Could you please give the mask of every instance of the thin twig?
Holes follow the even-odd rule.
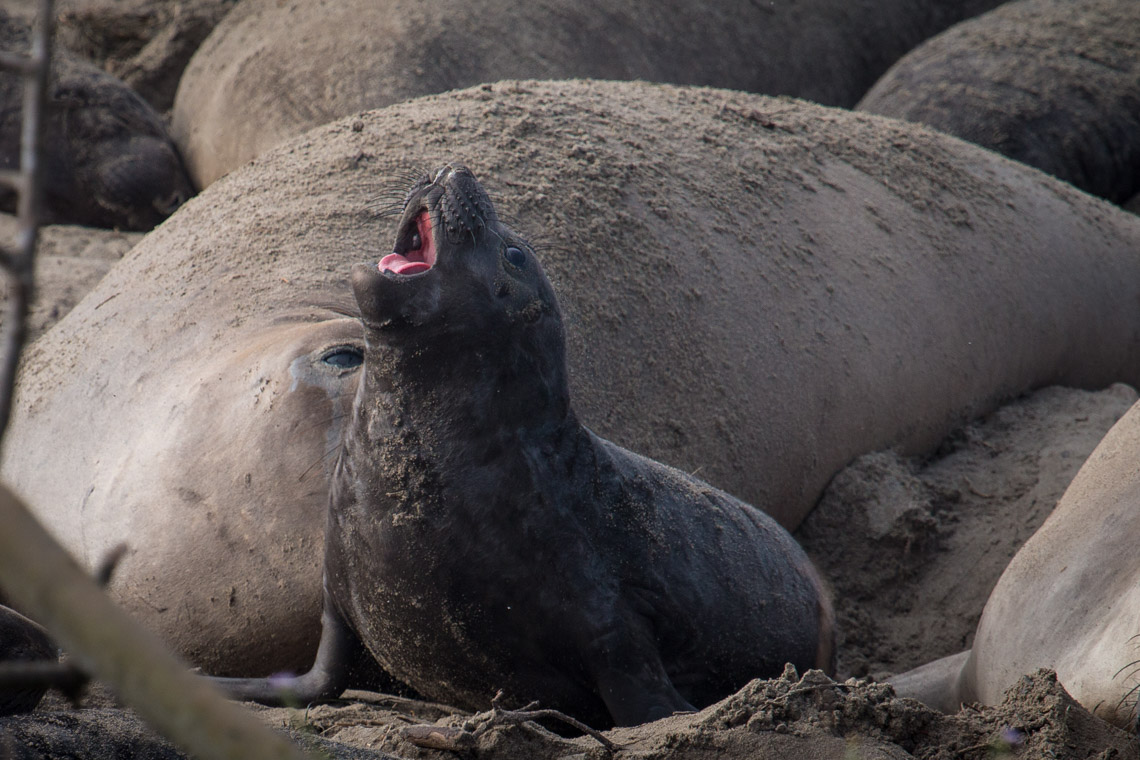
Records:
[[[42,162],[40,158],[40,145],[50,71],[50,58],[54,28],[54,0],[41,0],[30,53],[27,57],[28,65],[21,65],[24,85],[20,170],[24,177],[18,203],[18,234],[16,250],[1,260],[9,282],[9,299],[3,337],[3,353],[0,362],[0,441],[10,419],[19,357],[26,339],[28,310],[34,293],[34,265],[42,195]],[[9,55],[3,63],[10,65],[14,62]]]
[[[599,732],[574,718],[559,711],[551,709],[535,709],[539,706],[537,701],[530,703],[521,710],[506,710],[500,707],[503,693],[500,689],[492,700],[492,719],[475,731],[477,737],[495,723],[520,723],[542,719],[554,719],[565,723],[587,735],[591,736],[611,752],[616,751],[620,747]]]
[[[128,550],[128,545],[124,542],[116,545],[105,555],[93,574],[93,577],[98,585],[104,588],[108,586],[115,570],[118,564],[126,554]]]
[[[618,751],[621,747],[596,730],[566,714],[552,709],[537,709],[539,702],[531,702],[520,710],[508,710],[501,707],[503,693],[500,689],[493,699],[491,711],[477,714],[467,721],[464,728],[423,724],[404,727],[400,732],[401,736],[416,746],[460,752],[474,748],[479,737],[495,726],[521,724],[542,719],[559,720],[596,740],[611,753]],[[466,728],[478,724],[473,730]]]
[[[75,702],[90,680],[86,674],[70,662],[44,661],[12,661],[0,662],[0,694],[32,688],[56,688],[66,697]]]
[[[22,74],[32,73],[36,64],[30,56],[9,51],[0,51],[0,68],[7,69]]]

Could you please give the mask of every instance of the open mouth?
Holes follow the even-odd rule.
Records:
[[[427,271],[433,267],[436,261],[436,250],[433,242],[431,219],[428,211],[424,210],[419,212],[411,223],[406,226],[397,239],[397,244],[393,252],[383,257],[377,266],[381,272],[390,272],[400,275],[412,275]]]

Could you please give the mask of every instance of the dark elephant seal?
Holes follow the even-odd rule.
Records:
[[[956,22],[995,7],[1001,0],[725,0],[697,4],[686,0],[538,0],[521,5],[510,0],[438,0],[428,6],[416,0],[340,0],[333,4],[309,0],[244,0],[214,30],[187,65],[175,100],[172,128],[197,183],[203,187],[267,149],[310,128],[366,109],[377,108],[420,96],[507,79],[635,79],[792,95],[830,105],[851,106],[896,59],[921,41]]]
[[[926,124],[1041,169],[1093,194],[1122,205],[1140,190],[1140,4],[1132,0],[1019,0],[957,25],[912,50],[888,71],[857,105],[858,109]]]
[[[160,116],[125,84],[91,65],[59,53],[53,57],[53,74],[49,86],[43,137],[44,221],[147,231],[167,217],[194,193],[191,181]],[[0,170],[18,170],[22,116],[22,83],[18,75],[0,70]],[[0,50],[25,50],[28,44],[27,28],[0,10]],[[15,209],[15,192],[0,188],[0,210],[11,211]]]
[[[325,626],[314,669],[283,690],[303,702],[340,695],[354,661],[344,640],[355,636],[389,673],[428,697],[465,708],[486,709],[499,687],[514,702],[537,701],[585,720],[633,725],[709,704],[757,677],[775,677],[786,663],[834,670],[834,633],[830,603],[810,562],[793,538],[769,516],[692,477],[602,440],[580,424],[571,406],[561,314],[552,288],[531,246],[499,220],[485,191],[465,167],[447,166],[416,184],[408,195],[392,252],[375,265],[354,267],[353,286],[364,327],[364,365],[333,480],[325,540]],[[231,683],[235,695],[271,701],[282,692],[271,680]]]
[[[216,183],[141,241],[67,316],[29,348],[22,362],[14,419],[3,449],[2,474],[80,561],[90,567],[121,541],[131,545],[109,588],[115,599],[208,673],[242,676],[308,668],[319,636],[323,527],[333,469],[360,373],[364,339],[347,282],[350,263],[388,253],[387,225],[369,206],[389,188],[407,188],[407,165],[434,166],[468,155],[520,229],[532,230],[563,311],[575,412],[599,436],[695,475],[794,527],[813,506],[830,477],[857,455],[890,446],[916,454],[935,448],[950,430],[1024,389],[1059,383],[1092,388],[1140,377],[1140,219],[1018,163],[916,125],[793,101],[733,92],[626,82],[512,82],[424,98],[322,127]]]
[[[236,0],[68,0],[58,17],[57,38],[59,44],[93,62],[121,79],[161,113],[172,107],[179,79],[191,56],[212,29],[236,4]]]
[[[0,605],[0,663],[12,661],[25,661],[54,660],[58,658],[57,650],[46,631],[42,627],[6,606]],[[0,716],[29,712],[37,706],[46,691],[46,687],[38,687],[10,691],[0,688]]]

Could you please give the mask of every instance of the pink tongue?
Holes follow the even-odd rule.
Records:
[[[394,252],[383,257],[378,264],[378,268],[381,272],[389,271],[399,275],[414,275],[431,269],[436,260],[436,251],[434,246],[430,216],[426,210],[420,212],[415,219],[416,229],[418,233],[420,245],[416,249],[406,251],[402,253]]]
[[[423,261],[409,261],[405,256],[396,253],[392,253],[383,257],[378,264],[379,271],[390,271],[401,275],[416,274],[430,269],[431,265]]]

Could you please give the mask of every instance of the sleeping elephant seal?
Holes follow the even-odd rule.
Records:
[[[995,7],[1001,0],[725,0],[699,4],[686,0],[537,0],[523,4],[507,0],[439,0],[428,5],[416,0],[340,0],[334,4],[310,0],[243,0],[213,31],[186,67],[175,101],[172,128],[197,183],[202,187],[284,140],[340,117],[425,95],[511,78],[562,79],[581,77],[704,85],[771,94],[789,94],[830,105],[851,106],[896,59],[921,41],[956,22]]]
[[[325,542],[325,627],[314,670],[282,688],[268,679],[230,683],[234,695],[270,701],[283,691],[301,703],[340,695],[354,661],[345,639],[360,640],[387,672],[430,698],[464,708],[486,709],[498,688],[512,701],[536,700],[599,726],[606,720],[633,725],[709,704],[734,692],[753,678],[778,676],[786,663],[834,671],[833,611],[810,562],[793,538],[770,517],[703,482],[602,440],[580,424],[571,406],[562,320],[555,295],[530,244],[499,221],[490,200],[469,169],[449,165],[414,185],[404,206],[393,251],[376,265],[354,267],[353,285],[364,328],[364,364],[333,480]]]
[[[575,81],[490,85],[400,104],[320,128],[219,181],[145,238],[59,323],[27,350],[1,471],[73,553],[89,567],[122,540],[131,546],[110,587],[111,595],[209,673],[243,675],[308,668],[319,632],[323,531],[330,481],[360,374],[364,338],[348,277],[351,263],[389,253],[388,226],[369,206],[387,188],[406,188],[405,169],[470,157],[515,227],[533,234],[563,311],[575,414],[598,435],[708,481],[792,527],[811,509],[832,475],[860,453],[895,446],[905,452],[930,451],[951,429],[1025,389],[1059,382],[1092,388],[1140,378],[1140,219],[1022,165],[915,125],[788,100],[732,92],[637,83]]]
[[[1140,448],[1140,407],[1135,405],[1110,431],[1087,460],[1050,516],[1012,559],[990,595],[977,628],[972,649],[897,677],[896,691],[945,710],[954,710],[963,702],[1001,703],[1004,691],[1025,674],[1040,668],[1052,668],[1067,691],[1087,709],[1122,728],[1133,728],[1136,718],[1136,694],[1140,684],[1140,559],[1132,546],[1140,530],[1140,469],[1135,465]]]
[[[1093,194],[1122,205],[1140,190],[1140,4],[1134,0],[1019,0],[958,25],[924,43],[897,62],[859,103],[858,109],[922,123],[970,141],[1047,172]]]
[[[43,141],[43,221],[147,231],[167,217],[194,193],[189,176],[160,116],[121,81],[84,62],[63,54],[53,55],[53,69],[47,97]],[[0,70],[0,170],[17,170],[19,165],[23,86],[19,75]],[[0,50],[25,50],[28,45],[27,28],[0,10]],[[11,211],[15,209],[15,192],[0,187],[0,210]]]
[[[0,604],[0,663],[15,661],[57,660],[58,656],[57,650],[47,633],[42,627],[11,609]],[[37,687],[10,691],[0,688],[0,716],[32,711],[39,703],[47,689],[43,687]]]

